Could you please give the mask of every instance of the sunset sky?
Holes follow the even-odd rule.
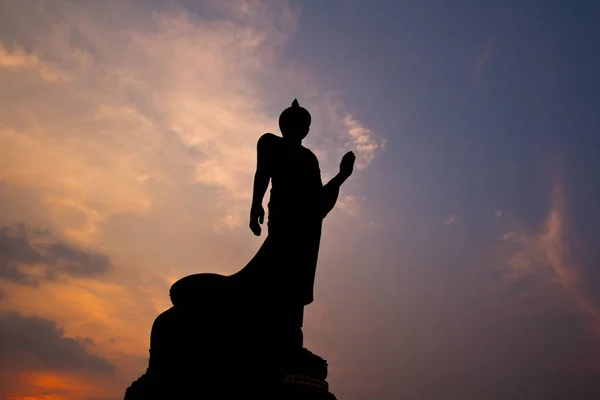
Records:
[[[122,400],[125,388],[147,368],[150,327],[156,315],[170,307],[168,288],[178,278],[197,272],[235,273],[250,260],[265,238],[253,236],[248,226],[256,141],[265,132],[278,133],[277,115],[296,98],[313,114],[313,126],[305,144],[318,155],[324,181],[336,174],[341,155],[352,149],[357,155],[357,171],[342,189],[337,207],[325,221],[315,288],[315,302],[305,310],[305,346],[330,362],[330,389],[340,400],[453,399],[599,399],[600,395],[600,39],[600,3],[595,1],[434,1],[342,0],[86,1],[0,0],[0,400]]]

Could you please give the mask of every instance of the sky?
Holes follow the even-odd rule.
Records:
[[[171,306],[167,290],[178,278],[198,272],[235,273],[251,259],[265,238],[256,238],[248,227],[256,141],[265,132],[278,133],[277,116],[295,98],[313,114],[313,126],[305,144],[318,155],[324,181],[335,175],[342,155],[351,149],[358,155],[355,173],[341,190],[339,203],[325,221],[315,287],[315,302],[305,309],[305,346],[328,361],[330,390],[341,400],[392,399],[598,399],[600,393],[600,255],[595,238],[600,237],[600,113],[599,3],[592,1],[452,1],[318,0],[138,1],[90,1],[0,0],[0,399],[121,399],[127,386],[147,368],[150,328],[157,315]]]

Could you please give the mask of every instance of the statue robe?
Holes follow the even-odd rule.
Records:
[[[312,303],[314,282],[318,256],[323,218],[333,206],[328,207],[327,196],[322,183],[318,159],[309,149],[298,145],[289,145],[281,138],[272,134],[265,134],[258,141],[258,162],[263,164],[271,179],[271,191],[268,206],[268,236],[254,258],[239,272],[232,277],[242,280],[243,285],[255,296],[292,305],[302,306]]]

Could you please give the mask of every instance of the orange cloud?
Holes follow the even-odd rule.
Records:
[[[40,59],[36,54],[28,53],[20,46],[15,46],[11,49],[7,48],[4,44],[0,42],[0,68],[11,70],[26,70],[33,71],[46,81],[51,82],[62,80],[70,80],[69,76],[68,76],[57,67]]]
[[[111,387],[109,381],[76,373],[72,374],[41,371],[33,371],[20,374],[17,381],[13,383],[12,388],[4,389],[5,391],[7,400],[76,400],[90,398],[116,398],[120,397],[121,391],[117,388]],[[25,395],[21,395],[17,393],[28,393]]]

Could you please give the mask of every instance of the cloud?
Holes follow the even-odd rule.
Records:
[[[222,219],[215,222],[213,225],[217,231],[226,230],[232,230],[237,228],[242,225],[242,220],[240,216],[236,215],[228,215]]]
[[[91,277],[101,275],[107,272],[110,267],[110,259],[107,255],[80,249],[71,244],[59,241],[53,237],[49,232],[30,228],[25,223],[14,226],[6,226],[0,227],[0,277],[10,281],[26,285],[37,285],[40,281],[56,279],[63,275],[68,275],[72,277]]]
[[[365,127],[357,120],[350,115],[346,115],[343,119],[344,124],[348,130],[348,134],[350,138],[353,147],[356,149],[357,161],[356,165],[359,170],[367,168],[374,158],[377,150],[383,149],[385,146],[385,142],[379,141],[371,130]]]
[[[510,255],[508,259],[505,276],[513,285],[526,281],[535,283],[530,290],[543,290],[547,293],[570,302],[574,307],[576,311],[588,318],[592,331],[596,337],[598,350],[600,351],[600,308],[583,289],[581,280],[582,266],[577,264],[570,251],[570,245],[574,238],[567,235],[567,203],[563,184],[555,183],[550,196],[550,210],[540,230],[536,232],[514,231],[506,233],[501,238],[511,246]]]
[[[508,232],[504,234],[501,237],[502,240],[508,240],[513,238],[518,235],[517,234],[516,232]]]
[[[351,195],[348,195],[338,200],[336,207],[347,214],[348,216],[353,217],[357,217],[361,214],[362,208],[364,204],[365,198],[363,197],[359,197]]]
[[[46,258],[52,261],[56,265],[60,265],[60,269],[66,273],[74,277],[83,276],[92,276],[101,274],[106,272],[110,266],[110,259],[107,255],[87,251],[83,251],[65,243],[56,242],[49,245],[47,249],[47,253]]]
[[[41,76],[46,81],[51,82],[70,79],[67,75],[55,66],[43,61],[36,55],[31,53],[27,53],[22,47],[17,45],[10,49],[0,42],[0,69],[15,70],[28,70],[33,71]]]
[[[78,371],[83,370],[92,372],[105,373],[113,372],[114,367],[109,361],[89,353],[87,349],[95,344],[88,338],[73,338],[65,337],[64,331],[52,321],[34,316],[23,316],[15,312],[13,312],[0,316],[0,348],[2,348],[2,355],[0,362],[4,369],[8,368],[15,370],[26,368],[63,371],[67,370]]]
[[[455,215],[449,215],[443,222],[443,224],[448,225],[454,224],[458,222],[458,217]]]
[[[202,3],[200,12],[191,12],[176,6],[160,7],[153,11],[136,2],[120,2],[118,7],[101,7],[94,2],[80,3],[46,2],[42,13],[32,12],[17,5],[10,6],[19,17],[4,21],[8,30],[18,25],[22,38],[34,51],[26,52],[23,47],[2,45],[3,53],[12,72],[20,73],[31,67],[50,63],[74,78],[68,81],[58,81],[43,91],[23,91],[22,86],[0,70],[0,78],[13,101],[0,102],[0,145],[8,155],[1,164],[0,178],[10,184],[35,188],[54,223],[64,229],[60,233],[79,243],[93,243],[101,234],[100,229],[111,217],[125,213],[147,213],[155,203],[169,197],[162,194],[157,200],[156,185],[173,188],[197,184],[215,200],[206,212],[217,228],[225,218],[245,219],[252,188],[256,141],[262,133],[277,130],[276,117],[292,98],[307,99],[314,113],[320,135],[318,153],[326,159],[343,147],[357,152],[357,169],[365,169],[384,145],[382,140],[344,107],[343,102],[320,91],[302,66],[290,66],[280,57],[282,48],[293,35],[300,14],[285,2],[234,1],[225,5],[214,2]],[[324,110],[333,100],[338,110],[326,118]],[[50,104],[44,100],[50,97],[56,100]],[[211,20],[203,15],[219,15]]]
[[[333,149],[340,148],[354,151],[357,157],[356,164],[357,170],[363,170],[368,167],[378,154],[385,150],[387,142],[385,138],[374,132],[366,126],[351,112],[340,99],[329,93],[325,93],[316,103],[316,118],[318,130],[334,133],[332,135],[316,140],[317,147],[315,151],[319,158],[329,161]],[[337,160],[329,166],[337,167]]]

